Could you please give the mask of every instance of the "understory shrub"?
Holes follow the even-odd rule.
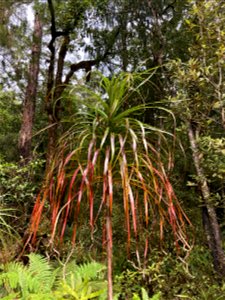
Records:
[[[41,179],[43,174],[43,168],[44,162],[42,159],[38,159],[31,161],[27,166],[22,166],[18,163],[9,163],[4,161],[0,159],[0,204],[7,208],[14,209],[14,212],[10,212],[16,217],[16,222],[10,223],[10,225],[19,231],[24,232],[24,230],[27,226],[27,222],[29,222],[30,215],[32,211],[37,192],[40,186]]]
[[[220,300],[225,299],[225,283],[215,276],[212,261],[209,251],[202,246],[195,246],[188,258],[184,260],[169,253],[163,255],[162,252],[153,251],[152,256],[145,268],[139,268],[136,266],[132,266],[115,277],[115,283],[114,287],[119,299],[140,299],[138,298],[131,298],[135,295],[140,296],[142,292],[141,288],[144,287],[148,294],[153,298],[149,299],[172,300],[186,299],[193,300]]]

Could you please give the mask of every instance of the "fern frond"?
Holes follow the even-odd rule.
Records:
[[[5,264],[4,270],[2,274],[0,274],[0,285],[4,285],[9,287],[11,289],[16,289],[19,285],[19,278],[18,274],[22,274],[24,270],[24,268],[20,263],[16,262],[12,262],[6,265]]]
[[[31,291],[36,292],[50,292],[54,282],[55,278],[53,275],[57,272],[53,272],[53,268],[52,267],[49,263],[46,258],[38,254],[37,254],[32,253],[28,255],[29,259],[29,265],[28,270],[31,275],[32,275],[33,279],[30,283],[31,283],[30,288]]]
[[[2,274],[0,274],[0,285],[4,285],[8,290],[21,292],[23,299],[27,299],[28,295],[33,294],[38,294],[35,297],[42,294],[50,293],[54,283],[56,276],[58,270],[53,270],[51,266],[48,262],[47,259],[40,255],[32,253],[33,254],[28,255],[29,259],[29,265],[24,267],[21,263],[15,262],[11,262],[5,266]],[[45,299],[44,297],[39,299]]]
[[[34,279],[33,279],[31,274],[30,274],[28,269],[27,267],[23,267],[22,272],[18,272],[19,286],[20,289],[22,294],[22,299],[27,299],[29,292],[32,288],[33,284],[32,283]]]
[[[0,275],[0,286],[3,285],[8,295],[1,299],[5,300],[18,299],[41,300],[45,299],[46,300],[64,299],[64,297],[73,297],[73,299],[84,300],[96,298],[102,296],[106,290],[106,282],[101,277],[106,267],[100,263],[94,262],[87,263],[79,266],[73,261],[66,266],[66,280],[59,280],[60,275],[59,273],[59,269],[54,269],[43,256],[36,254],[29,254],[29,266],[24,266],[20,263],[16,262],[12,262],[4,266],[2,272]]]
[[[77,266],[76,265],[75,273],[79,274],[79,276],[85,280],[90,280],[97,279],[99,275],[102,271],[106,269],[107,268],[103,265],[97,262],[93,262],[95,261],[87,263]]]
[[[75,261],[72,261],[66,265],[66,273],[64,277],[66,280],[59,282],[57,290],[55,292],[56,299],[61,299],[71,296],[75,299],[84,300],[89,299],[98,298],[106,293],[106,289],[107,283],[103,278],[104,272],[103,272],[106,268],[105,266],[99,263],[95,262],[91,262],[81,265],[77,265]],[[105,299],[106,298],[100,298]]]

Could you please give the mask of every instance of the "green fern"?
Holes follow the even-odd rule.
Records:
[[[106,299],[106,286],[107,284],[105,280],[103,280],[104,271],[106,268],[105,266],[99,263],[95,262],[90,262],[79,266],[73,261],[66,266],[65,280],[60,283],[58,288],[54,294],[56,298],[54,299],[63,299],[69,297],[72,299],[81,300],[93,299],[98,297],[98,299]]]
[[[95,261],[89,263],[83,264],[77,267],[76,272],[77,273],[83,278],[93,279],[97,278],[101,272],[107,268],[103,265],[97,262],[93,262]]]
[[[73,261],[66,265],[66,267],[60,272],[59,268],[54,269],[44,257],[40,255],[31,253],[33,254],[28,255],[29,259],[29,266],[23,266],[22,263],[12,262],[3,266],[3,270],[0,276],[0,286],[4,287],[5,291],[5,295],[0,295],[2,300],[20,299],[23,300],[49,300],[76,299],[80,300],[97,299],[106,299],[106,282],[103,278],[105,266],[96,262],[87,263],[79,266]]]
[[[60,283],[58,288],[54,294],[56,299],[67,299],[69,296],[69,299],[74,299],[83,300],[96,298],[100,299],[100,297],[106,294],[106,282],[103,278],[104,272],[106,268],[105,266],[99,263],[95,262],[91,262],[78,266],[75,261],[72,261],[68,264],[67,264],[64,276],[65,280]],[[106,297],[102,298],[106,300]]]
[[[66,267],[66,278],[69,278],[71,274],[73,274],[75,280],[83,281],[87,280],[90,281],[90,280],[99,278],[99,276],[103,274],[103,272],[106,268],[105,266],[97,262],[93,261],[94,262],[85,263],[81,265],[77,265],[75,261],[71,261]]]
[[[5,266],[5,272],[3,272],[0,276],[0,285],[5,285],[7,289],[16,289],[19,285],[19,280],[20,282],[19,275],[20,274],[22,274],[24,270],[23,266],[20,263],[14,262],[11,263]]]
[[[8,296],[1,299],[11,299],[8,297],[12,296],[12,293],[17,293],[22,297],[18,299],[38,299],[55,299],[47,295],[52,292],[51,291],[56,274],[53,271],[50,265],[47,260],[43,257],[37,254],[28,254],[29,260],[29,266],[24,266],[20,263],[16,262],[12,262],[6,265],[2,274],[0,274],[0,285],[3,285],[8,293]]]
[[[54,270],[45,257],[43,257],[37,254],[32,253],[29,256],[30,261],[29,266],[29,273],[33,275],[34,280],[31,282],[35,285],[32,286],[32,290],[36,292],[40,292],[41,291],[47,293],[45,292],[50,292],[53,287],[58,271],[58,269]]]

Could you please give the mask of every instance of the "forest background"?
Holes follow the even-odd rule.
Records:
[[[225,172],[225,101],[225,1],[112,0],[18,1],[1,0],[0,13],[0,199],[0,234],[2,271],[0,277],[1,299],[218,299],[225,299],[225,285],[223,279],[225,272],[224,236],[225,232],[224,176]],[[49,282],[47,291],[42,289],[42,282]]]

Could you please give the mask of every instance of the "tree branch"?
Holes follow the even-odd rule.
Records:
[[[113,38],[107,47],[103,55],[99,55],[96,59],[88,60],[84,60],[77,63],[75,63],[70,66],[70,70],[66,76],[64,83],[64,85],[68,85],[70,81],[70,80],[76,71],[83,69],[88,73],[87,81],[88,81],[91,69],[92,69],[92,67],[96,65],[100,62],[104,61],[109,54],[110,54],[110,50],[111,50],[120,31],[120,27],[119,26],[116,30]]]

